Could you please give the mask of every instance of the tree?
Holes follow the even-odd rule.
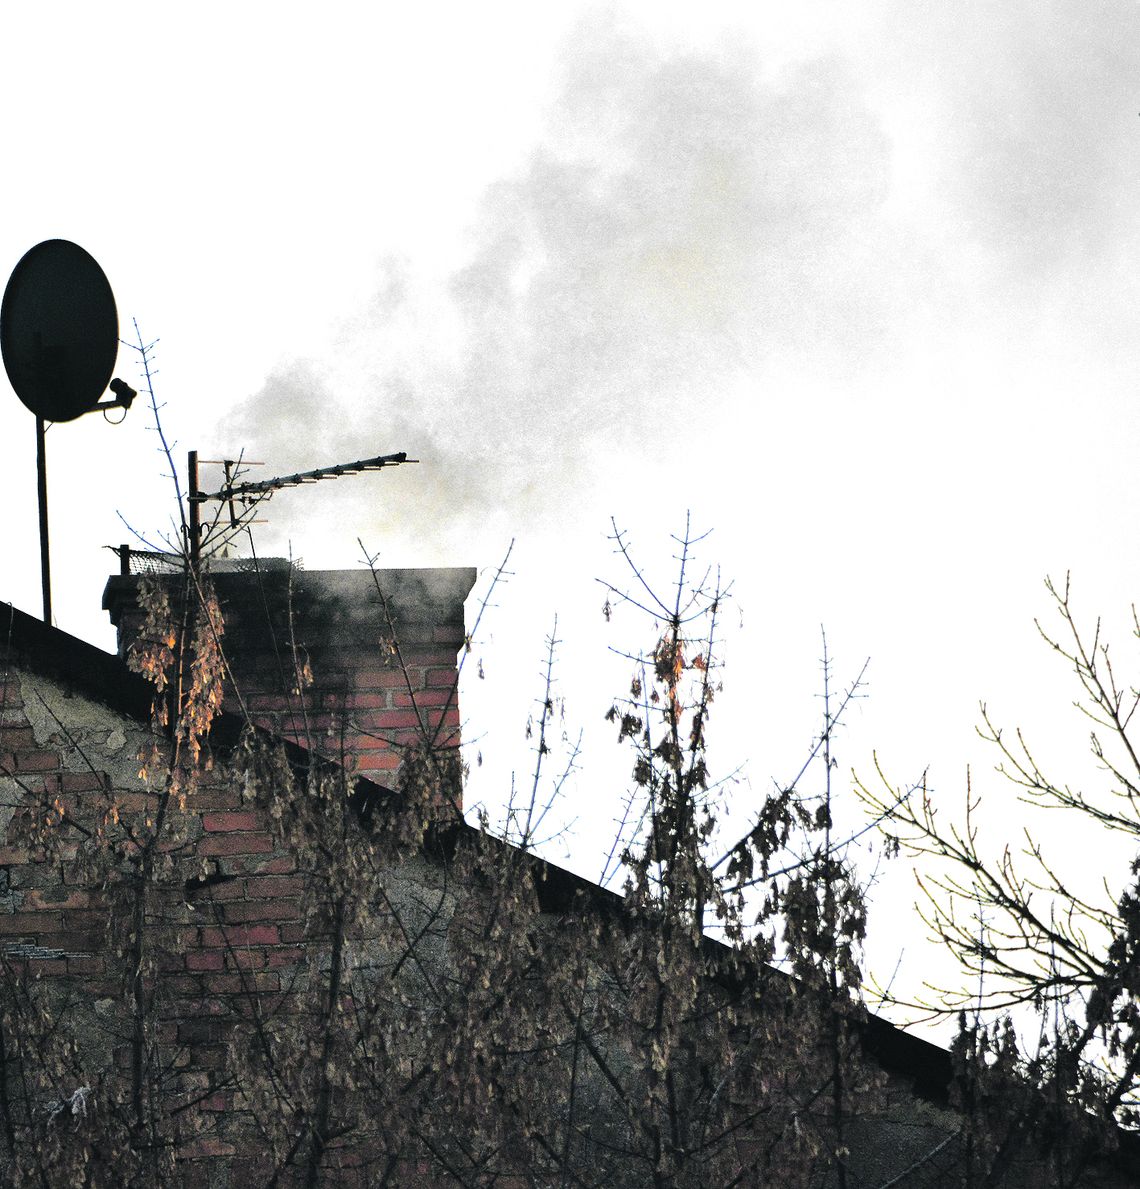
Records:
[[[1037,625],[1045,642],[1075,675],[1082,693],[1075,704],[1091,723],[1090,748],[1105,781],[1097,788],[1074,786],[1047,775],[1022,731],[1003,732],[983,705],[980,736],[998,752],[997,770],[1027,805],[1064,814],[1076,838],[1084,830],[1121,837],[1135,854],[1120,888],[1103,880],[1100,897],[1077,888],[1072,862],[1052,860],[1027,828],[1020,856],[1007,844],[992,858],[981,828],[981,796],[969,781],[961,820],[944,822],[928,794],[905,796],[885,782],[879,787],[860,786],[871,811],[884,820],[892,842],[924,861],[918,876],[925,921],[976,984],[976,991],[945,991],[932,1010],[957,1015],[960,1029],[953,1046],[959,1103],[964,1111],[964,1175],[972,1186],[1008,1184],[1018,1161],[1045,1153],[1052,1186],[1083,1184],[1094,1162],[1136,1128],[1140,1067],[1140,747],[1134,724],[1140,693],[1117,676],[1098,620],[1090,638],[1073,618],[1068,575],[1062,588],[1046,583],[1061,620],[1060,634]]]
[[[154,715],[141,738],[143,781],[90,760],[91,795],[65,796],[23,780],[16,830],[21,845],[105,909],[112,968],[120,971],[123,998],[87,1027],[65,981],[34,980],[15,962],[4,969],[0,1102],[11,1182],[164,1185],[213,1159],[238,1161],[249,1184],[438,1184],[628,1185],[847,1184],[845,1122],[873,1102],[875,1082],[859,1055],[859,945],[865,925],[861,891],[831,832],[832,745],[837,721],[826,663],[824,730],[810,751],[826,772],[819,797],[781,786],[763,799],[744,838],[717,847],[718,787],[708,766],[707,727],[722,677],[717,625],[727,596],[714,570],[694,571],[699,536],[677,536],[677,580],[666,598],[651,589],[617,526],[613,538],[632,585],[608,586],[607,613],[626,606],[649,618],[651,646],[627,653],[634,674],[608,716],[633,758],[626,827],[614,848],[625,882],[620,896],[551,870],[533,852],[545,786],[555,634],[550,636],[530,798],[513,807],[511,845],[482,821],[471,828],[450,811],[462,770],[458,746],[422,715],[419,738],[405,746],[396,795],[362,802],[350,765],[321,758],[315,737],[301,750],[247,726],[238,738],[217,717],[225,665],[224,630],[207,574],[192,567],[141,588],[148,623],[134,663],[154,685]],[[298,893],[292,929],[235,923],[216,867],[199,853],[202,803],[238,786],[293,869]],[[188,939],[209,936],[226,954],[216,993],[201,999],[182,962]],[[301,703],[312,674],[304,654],[282,640]],[[395,630],[385,644],[395,672],[403,668]],[[219,1061],[204,1065],[194,1054],[203,1037]],[[81,749],[61,713],[59,737]]]
[[[706,752],[707,723],[718,684],[717,623],[726,594],[708,572],[692,582],[694,538],[679,536],[678,578],[667,602],[649,588],[616,527],[614,538],[639,588],[636,597],[610,586],[609,595],[651,617],[655,641],[649,652],[628,654],[635,670],[628,692],[607,715],[634,753],[626,835],[616,844],[626,881],[621,899],[585,885],[550,890],[531,849],[541,810],[555,634],[548,641],[546,687],[537,725],[536,766],[528,802],[513,806],[514,845],[452,823],[423,833],[424,810],[457,775],[451,741],[427,738],[406,755],[399,797],[375,809],[367,835],[349,813],[344,769],[305,773],[302,791],[277,752],[260,753],[254,781],[285,844],[305,859],[312,931],[324,930],[329,956],[309,965],[311,979],[291,997],[251,998],[258,1039],[233,1075],[238,1086],[257,1089],[252,1114],[274,1157],[273,1177],[302,1166],[309,1185],[326,1173],[330,1144],[352,1133],[376,1179],[429,1167],[461,1184],[487,1184],[512,1175],[533,1184],[812,1184],[832,1165],[844,1184],[842,1130],[848,1095],[870,1090],[846,1021],[858,1011],[856,951],[863,926],[860,895],[827,842],[830,806],[809,813],[794,789],[781,789],[763,806],[759,826],[733,846],[719,875],[709,854],[716,823]],[[410,890],[399,874],[425,843],[443,863]],[[771,870],[797,833],[818,835],[808,860]],[[744,891],[758,870],[769,885],[759,909]],[[778,950],[785,952],[803,987],[772,965]],[[711,944],[707,927],[715,921],[724,941]]]
[[[160,585],[145,588],[145,643],[131,660],[154,686],[151,728],[137,734],[137,777],[128,787],[114,782],[51,704],[40,697],[41,707],[79,763],[78,781],[38,779],[6,764],[0,771],[17,797],[6,841],[30,858],[29,894],[53,897],[76,918],[91,908],[102,919],[107,968],[119,977],[96,983],[106,1003],[118,996],[121,1010],[93,1019],[82,979],[56,985],[19,959],[44,957],[40,953],[6,954],[0,967],[0,1053],[4,1062],[0,1107],[8,1157],[7,1179],[43,1185],[100,1183],[157,1184],[170,1182],[178,1145],[200,1125],[190,1109],[201,1097],[170,1057],[162,957],[176,945],[179,857],[189,847],[187,807],[196,796],[209,759],[203,746],[221,706],[221,618],[209,587],[186,572],[174,598]]]

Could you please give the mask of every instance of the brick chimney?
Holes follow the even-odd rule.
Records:
[[[403,747],[417,744],[425,730],[441,746],[458,746],[457,655],[465,641],[464,602],[476,579],[473,568],[336,571],[304,571],[276,559],[260,562],[255,572],[249,562],[214,562],[211,574],[225,623],[223,647],[234,681],[227,682],[224,709],[240,714],[243,703],[253,722],[334,759],[354,764],[357,772],[386,787],[395,787]],[[141,629],[144,617],[138,603],[139,574],[125,574],[108,579],[102,602],[118,632],[118,653],[125,658]],[[297,671],[307,665],[313,681],[298,688]]]

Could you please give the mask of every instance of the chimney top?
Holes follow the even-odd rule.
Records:
[[[458,747],[457,654],[465,644],[464,601],[476,581],[473,567],[323,571],[301,570],[281,558],[257,562],[212,560],[209,570],[224,620],[223,648],[232,678],[225,690],[227,709],[236,709],[235,692],[255,723],[337,759],[351,762],[359,773],[391,787],[405,748],[419,746],[426,734],[437,746]],[[118,631],[119,654],[125,658],[142,630],[144,615],[138,601],[140,575],[118,575],[108,578],[102,604]],[[300,689],[297,674],[307,665],[313,684]],[[153,575],[152,580],[173,582],[177,575]]]

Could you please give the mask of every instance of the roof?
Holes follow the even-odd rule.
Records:
[[[123,660],[7,604],[0,604],[0,657],[26,671],[50,679],[139,723],[149,721],[154,691],[149,681],[130,670]],[[931,1101],[945,1102],[953,1073],[949,1052],[876,1016],[868,1016],[864,1044],[885,1071],[911,1079],[916,1093]],[[558,915],[587,900],[607,913],[621,914],[624,899],[612,891],[534,854],[529,856],[540,910]],[[453,853],[467,835],[478,833],[478,829],[462,821],[441,826],[432,831],[427,845],[441,857]],[[234,745],[247,725],[239,716],[224,711],[211,728],[211,744],[224,750]],[[393,791],[365,778],[356,779],[353,800],[360,807],[393,797]],[[308,753],[299,744],[285,743],[290,760],[303,765]],[[711,938],[707,943],[713,962],[725,947]],[[508,847],[512,844],[499,840],[498,845]]]

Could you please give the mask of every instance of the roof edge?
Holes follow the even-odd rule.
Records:
[[[131,671],[119,657],[27,614],[9,603],[0,603],[0,665],[16,665],[40,676],[52,679],[134,719],[145,722],[149,720],[154,693],[153,686],[142,676]]]

